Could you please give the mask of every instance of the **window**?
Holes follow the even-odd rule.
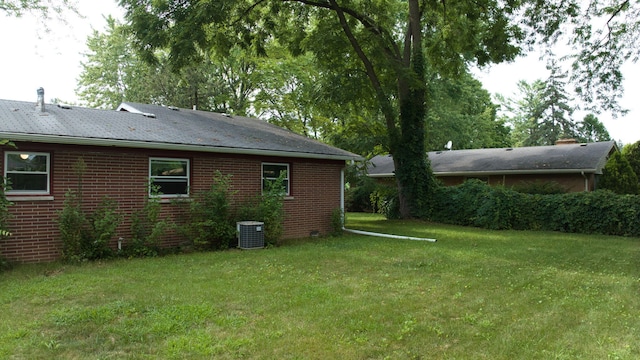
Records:
[[[188,159],[160,158],[150,158],[150,180],[152,184],[157,187],[157,192],[164,197],[175,197],[188,195],[189,187],[189,166],[190,164]],[[150,195],[152,194],[152,189],[149,189]]]
[[[49,194],[50,174],[50,153],[22,152],[5,152],[5,177],[7,178],[10,188],[6,194]]]
[[[276,182],[278,178],[282,177],[283,183],[283,189],[286,196],[290,195],[289,164],[279,163],[262,163],[262,187],[263,191],[267,189],[269,184]]]

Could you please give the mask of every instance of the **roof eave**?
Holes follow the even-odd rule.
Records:
[[[396,175],[393,173],[384,173],[380,174],[369,174],[366,176],[373,178],[382,178],[393,177]]]
[[[434,175],[439,176],[478,176],[501,175],[520,175],[543,174],[590,174],[597,173],[597,169],[528,169],[526,170],[509,170],[487,171],[479,171],[457,172],[453,171],[447,172],[434,172]]]
[[[38,134],[29,134],[0,132],[0,138],[7,138],[13,141],[22,141],[74,145],[84,145],[108,147],[136,148],[147,149],[153,149],[215,153],[268,156],[300,158],[315,159],[338,160],[346,161],[351,160],[361,160],[362,158],[357,155],[343,155],[312,153],[256,149],[223,147],[218,147],[206,145],[181,144],[171,143],[126,140],[76,137]]]
[[[432,172],[436,176],[480,176],[503,175],[522,175],[545,174],[599,174],[600,172],[596,169],[534,169],[532,170],[510,170],[488,171],[464,171]],[[381,178],[394,177],[395,173],[383,173],[381,174],[369,174],[368,176],[372,178]]]

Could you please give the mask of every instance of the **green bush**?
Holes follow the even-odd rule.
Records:
[[[331,235],[334,236],[339,236],[343,234],[344,228],[344,213],[341,208],[336,208],[332,211],[331,216]]]
[[[117,210],[118,205],[116,201],[108,197],[104,197],[96,210],[88,218],[89,231],[85,251],[89,260],[108,258],[113,256],[113,251],[109,246],[109,242],[116,234],[117,228],[122,221],[122,217]]]
[[[13,268],[13,264],[9,260],[2,256],[0,256],[0,273],[4,271],[5,271],[9,270]]]
[[[534,181],[524,181],[518,184],[513,186],[512,189],[518,192],[530,194],[539,194],[543,195],[558,194],[562,194],[567,192],[565,188],[558,183],[554,181],[545,181],[538,180]]]
[[[399,201],[398,192],[395,186],[384,185],[380,184],[375,189],[370,195],[370,201],[375,212],[379,213],[390,219],[396,219],[400,218]]]
[[[629,236],[640,236],[640,196],[634,195],[619,195],[607,190],[600,190],[595,192],[570,194],[567,198],[569,204],[566,208],[566,231],[571,232],[590,233],[614,235]]]
[[[437,222],[496,229],[546,230],[551,231],[628,236],[640,236],[640,195],[619,195],[609,191],[602,190],[590,192],[545,195],[535,194],[526,194],[502,187],[491,187],[479,181],[468,181],[459,186],[438,188],[432,200],[433,210],[427,219]]]
[[[6,197],[5,193],[7,185],[8,180],[3,177],[0,177],[0,241],[5,237],[10,236],[9,226],[8,222],[10,218],[9,208],[12,204]]]
[[[627,161],[631,167],[634,173],[640,178],[640,141],[634,142],[636,143],[626,145],[623,147],[621,152],[624,157]]]
[[[69,262],[77,262],[108,258],[114,254],[109,246],[109,242],[115,234],[122,217],[117,213],[117,203],[108,197],[104,198],[92,214],[87,215],[82,208],[81,198],[76,192],[69,190],[65,195],[65,200],[63,204],[63,209],[59,212],[57,221],[63,246],[62,251],[62,259]]]
[[[459,225],[470,226],[475,226],[478,215],[478,210],[482,204],[489,196],[490,188],[483,182],[476,179],[472,179],[458,186],[450,187],[440,186],[435,189],[433,198],[431,200],[431,212],[428,216],[434,221]]]
[[[363,181],[362,185],[348,186],[345,190],[345,208],[351,212],[372,212],[372,205],[370,199],[371,194],[377,189],[373,179],[369,179],[369,181]]]
[[[530,201],[527,206],[529,207],[532,216],[530,230],[536,230],[563,231],[568,231],[569,221],[567,210],[570,205],[570,194],[557,194],[555,195],[535,195],[529,196]]]
[[[345,177],[346,182],[345,187],[345,209],[350,212],[373,212],[370,196],[376,190],[377,186],[376,180],[366,175],[366,167],[356,164],[346,166]]]
[[[502,187],[493,188],[486,192],[486,197],[479,203],[475,218],[474,225],[485,228],[494,229],[523,229],[529,227],[528,219],[532,216],[528,212],[526,206],[522,206],[527,202],[528,196],[518,192]]]
[[[264,222],[264,240],[267,245],[277,245],[284,232],[284,195],[282,191],[283,187],[283,176],[273,182],[267,184],[267,189],[260,195],[250,199],[237,209],[236,220],[241,221],[251,220]]]
[[[616,151],[609,159],[603,170],[602,176],[597,184],[598,189],[607,189],[619,194],[638,194],[639,186],[638,177],[626,157]]]
[[[3,177],[0,177],[0,241],[12,235],[9,230],[9,226],[8,222],[10,217],[9,208],[12,204],[6,197],[5,193],[7,185],[8,180]],[[0,254],[0,272],[4,270],[9,269],[11,266],[10,262],[7,260]]]
[[[162,237],[170,227],[169,222],[161,217],[161,207],[158,187],[151,185],[151,196],[146,199],[143,207],[131,215],[131,229],[132,237],[131,241],[126,244],[123,250],[124,256],[145,257],[154,257],[158,255],[160,251],[160,243]]]
[[[230,190],[230,175],[224,176],[218,171],[209,190],[207,191],[195,194],[193,200],[190,204],[188,219],[185,232],[196,249],[200,250],[217,249],[223,249],[228,248],[235,235],[235,227],[231,218],[229,198],[233,194]]]
[[[79,197],[76,192],[70,190],[66,192],[62,210],[58,214],[58,226],[62,243],[62,260],[70,262],[77,262],[86,260],[86,255],[83,250],[83,240],[86,236],[87,218],[81,207],[81,202]]]

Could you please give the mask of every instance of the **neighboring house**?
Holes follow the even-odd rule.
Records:
[[[556,182],[568,192],[591,191],[596,189],[597,179],[611,154],[617,150],[615,142],[579,143],[569,141],[550,146],[441,151],[429,152],[428,156],[434,174],[445,186],[458,185],[469,179],[480,179],[491,185],[511,186],[537,182]],[[368,167],[368,175],[373,178],[389,181],[394,177],[394,165],[391,155],[375,156]]]
[[[130,214],[141,208],[149,195],[149,180],[160,187],[163,217],[176,217],[184,207],[171,200],[187,198],[197,192],[209,189],[216,171],[232,175],[231,184],[235,194],[232,203],[238,203],[260,194],[265,183],[283,173],[286,185],[284,238],[306,237],[313,233],[325,234],[330,231],[331,213],[343,205],[343,171],[346,160],[358,160],[359,156],[304,137],[260,120],[223,114],[125,102],[115,111],[44,104],[42,93],[36,103],[0,100],[0,139],[12,140],[18,148],[1,147],[0,166],[13,187],[6,194],[11,203],[10,237],[0,242],[0,251],[7,259],[23,262],[51,261],[60,257],[61,243],[56,221],[67,191],[79,189],[79,173],[73,168],[80,158],[87,165],[81,176],[84,205],[89,209],[93,208],[106,196],[116,200],[125,220],[118,229],[117,237],[123,237],[125,246],[130,234]],[[174,234],[167,234],[163,246],[177,245],[181,240]]]

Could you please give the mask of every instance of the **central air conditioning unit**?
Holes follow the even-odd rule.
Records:
[[[255,221],[242,221],[237,223],[238,248],[242,249],[255,249],[264,248],[264,223]]]

